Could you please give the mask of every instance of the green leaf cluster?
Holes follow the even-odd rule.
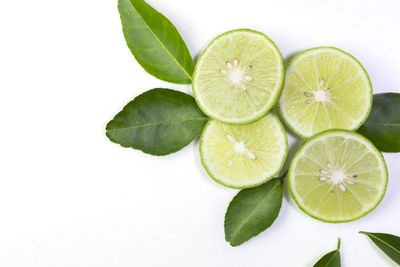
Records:
[[[106,135],[111,141],[126,147],[130,147],[154,155],[165,155],[178,151],[199,136],[208,119],[206,115],[199,109],[193,97],[184,93],[169,89],[156,88],[148,91],[138,96],[126,105],[106,126]],[[189,51],[181,36],[173,24],[163,15],[142,0],[118,0],[118,8],[127,45],[139,64],[150,74],[164,81],[180,84],[191,84],[194,63]],[[278,216],[283,201],[283,177],[274,179],[265,184],[252,188],[242,190],[234,197],[227,210],[225,218],[225,238],[233,246],[238,246],[271,226]],[[400,152],[400,94],[393,93],[375,94],[371,114],[359,132],[368,138],[383,152]],[[387,234],[360,232],[366,235],[384,252],[394,261],[400,265],[400,237]],[[314,266],[336,267],[341,266],[340,245],[340,239],[338,248],[322,257]]]
[[[360,231],[359,233],[363,234],[369,237],[370,240],[383,252],[392,260],[400,266],[400,237],[391,234],[383,233],[375,233]],[[341,267],[340,244],[340,238],[338,241],[338,245],[336,250],[332,251],[325,255],[313,266],[316,267]]]

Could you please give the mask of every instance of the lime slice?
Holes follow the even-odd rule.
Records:
[[[292,161],[289,172],[289,186],[294,199],[300,208],[309,215],[317,219],[328,222],[345,222],[355,220],[372,211],[379,203],[385,194],[388,178],[386,164],[381,154],[370,141],[360,135],[350,131],[342,130],[329,130],[319,134],[307,141]]]
[[[262,117],[270,110],[277,100],[282,88],[284,79],[284,69],[283,58],[275,44],[265,34],[247,29],[240,29],[227,32],[219,36],[211,42],[200,57],[195,68],[193,79],[193,89],[196,100],[200,108],[210,117],[229,124],[246,124],[254,121]]]
[[[292,131],[303,137],[309,137],[319,132],[329,129],[343,129],[354,130],[360,127],[367,118],[371,109],[372,99],[372,86],[368,74],[362,66],[355,58],[341,50],[331,47],[320,47],[307,50],[299,54],[292,59],[288,66],[285,84],[280,100],[280,113],[285,122]]]
[[[200,152],[203,165],[211,177],[218,182],[226,186],[236,188],[242,188],[253,187],[268,181],[274,177],[281,169],[287,155],[288,148],[287,137],[283,127],[278,118],[274,114],[270,114],[255,122],[248,125],[230,125],[224,124],[215,120],[211,120],[206,126],[201,137],[200,146]]]

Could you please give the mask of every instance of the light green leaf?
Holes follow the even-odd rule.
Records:
[[[338,239],[338,243],[337,248],[336,250],[330,252],[322,257],[314,266],[315,267],[341,267],[341,263],[340,246],[340,239]]]
[[[122,111],[115,116],[106,126],[106,134],[110,140],[123,146],[142,150],[143,152],[155,155],[166,155],[175,152],[179,150],[188,144],[200,134],[208,119],[204,113],[198,108],[193,97],[178,91],[157,88],[148,91],[138,96],[124,107]]]
[[[359,132],[373,142],[378,149],[384,152],[400,152],[400,93],[384,93],[374,95],[372,109],[370,114],[366,122],[359,130]]]
[[[274,222],[278,215],[282,204],[283,196],[283,178],[275,178],[260,186],[242,190],[235,196],[229,205],[225,217],[225,239],[233,246],[237,246],[243,243],[267,229]]]
[[[164,16],[142,0],[118,0],[118,7],[123,28],[123,32],[128,46],[136,59],[147,72],[162,80],[174,83],[183,84],[191,83],[191,79],[194,66],[193,60],[185,43],[174,25]]]
[[[399,265],[400,265],[400,237],[394,235],[383,233],[378,233],[362,232],[362,231],[359,233],[367,235],[387,256],[388,256],[395,262]]]

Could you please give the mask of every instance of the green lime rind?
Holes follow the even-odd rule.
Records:
[[[315,135],[311,138],[306,141],[301,148],[295,155],[291,163],[289,168],[288,179],[289,189],[293,198],[298,206],[304,213],[313,218],[324,222],[331,223],[344,223],[354,221],[359,219],[367,215],[375,209],[380,203],[385,195],[387,189],[388,181],[388,170],[383,156],[381,152],[375,147],[371,141],[361,135],[349,130],[335,129],[331,129],[319,133]],[[347,134],[355,136],[360,140],[372,148],[372,150],[376,152],[380,161],[384,175],[385,184],[383,185],[383,189],[380,196],[375,204],[370,207],[367,211],[353,218],[345,220],[331,220],[314,215],[304,207],[299,203],[301,203],[297,197],[292,183],[294,178],[294,164],[301,155],[303,151],[307,146],[311,144],[317,139],[326,135],[333,134],[331,133]]]
[[[301,57],[305,54],[316,50],[323,49],[331,49],[339,52],[347,56],[351,59],[354,60],[366,76],[370,90],[369,99],[369,106],[365,115],[361,118],[360,122],[356,124],[350,129],[344,129],[347,130],[355,131],[358,129],[364,124],[368,117],[370,113],[372,107],[373,91],[372,83],[370,78],[366,70],[360,62],[355,57],[339,48],[328,46],[321,46],[319,47],[311,48],[303,51],[299,53],[295,56],[287,63],[286,72],[287,73],[289,68]],[[304,139],[307,139],[311,137],[299,131],[288,122],[289,121],[284,114],[282,110],[282,105],[281,100],[278,103],[278,113],[280,117],[289,130],[296,134]]]
[[[209,120],[205,126],[201,135],[200,139],[199,150],[201,158],[201,162],[207,173],[214,181],[224,186],[229,187],[235,189],[242,189],[255,187],[265,183],[269,181],[279,174],[283,167],[288,153],[288,148],[289,148],[287,135],[285,130],[277,115],[273,114],[274,113],[269,113],[269,115],[272,115],[280,127],[280,130],[284,133],[285,139],[285,148],[284,146],[285,151],[281,160],[281,163],[279,167],[276,172],[275,171],[273,175],[270,175],[266,177],[259,182],[258,183],[250,184],[242,186],[236,186],[231,184],[225,183],[219,179],[212,173],[208,167],[204,157],[203,155],[202,148],[207,130],[212,122],[212,120]]]
[[[196,65],[194,69],[192,81],[192,90],[197,103],[200,108],[205,114],[211,118],[224,123],[234,125],[242,125],[251,123],[258,120],[267,114],[274,106],[278,101],[281,93],[284,87],[285,77],[285,71],[284,60],[282,55],[280,51],[276,45],[268,36],[261,32],[249,29],[244,28],[242,29],[237,29],[226,32],[218,36],[210,42],[201,54],[198,59]],[[210,47],[221,38],[233,33],[237,33],[238,32],[246,32],[259,34],[259,35],[264,37],[271,46],[278,57],[279,61],[280,69],[279,75],[281,76],[276,88],[273,89],[273,93],[270,98],[268,103],[264,107],[263,109],[255,113],[254,115],[247,118],[238,120],[232,119],[225,119],[221,117],[215,115],[210,112],[198,99],[197,85],[196,82],[198,74],[198,70],[200,63]]]

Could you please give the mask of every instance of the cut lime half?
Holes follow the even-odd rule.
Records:
[[[245,29],[240,29],[227,32],[219,36],[210,43],[198,60],[193,77],[193,91],[198,105],[208,116],[222,122],[230,124],[246,124],[254,121],[265,115],[277,101],[284,82],[284,65],[282,56],[275,44],[265,35],[256,31]]]
[[[201,137],[200,146],[200,152],[203,165],[211,177],[216,181],[226,186],[236,188],[242,188],[253,187],[268,181],[274,177],[281,169],[286,158],[288,149],[287,137],[283,127],[276,115],[268,114],[263,118],[255,122],[248,125],[232,125],[224,124],[215,120],[210,121],[206,126]]]
[[[289,186],[293,197],[300,208],[309,215],[322,221],[338,223],[352,221],[364,216],[373,210],[379,203],[385,194],[388,178],[386,165],[382,155],[369,140],[354,132],[343,130],[329,130],[316,135],[307,141],[294,158],[291,164],[289,172]]]
[[[371,109],[372,99],[372,86],[368,74],[359,62],[353,57],[347,53],[339,49],[331,47],[320,47],[307,50],[299,54],[292,59],[287,68],[285,84],[279,103],[281,116],[290,129],[301,137],[310,137],[319,132],[329,129],[342,129],[355,130],[361,126],[367,118]]]

